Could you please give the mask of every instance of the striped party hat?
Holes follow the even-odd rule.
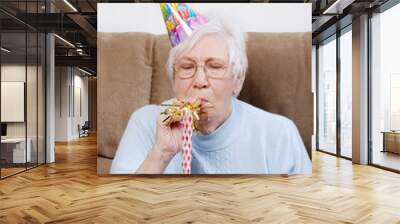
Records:
[[[200,26],[209,22],[203,17],[197,13],[188,5],[184,3],[160,3],[160,6],[166,26],[172,47],[176,46],[190,36],[195,29]]]

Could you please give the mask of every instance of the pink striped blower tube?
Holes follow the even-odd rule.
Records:
[[[185,108],[183,111],[182,124],[182,151],[181,149],[182,157],[182,164],[181,162],[182,168],[182,173],[185,174],[191,174],[192,149],[192,139],[193,127],[192,123],[193,119],[193,114],[191,110]]]

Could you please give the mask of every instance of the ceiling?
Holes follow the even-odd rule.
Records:
[[[8,44],[7,48],[12,48],[16,53],[24,54],[25,39],[23,37],[26,28],[33,31],[46,32],[55,32],[60,38],[55,38],[56,51],[56,65],[80,66],[96,73],[96,67],[97,49],[96,45],[97,11],[97,3],[103,3],[110,2],[114,3],[125,2],[157,2],[159,1],[137,0],[128,0],[123,1],[109,0],[47,0],[47,8],[45,0],[34,1],[16,0],[1,0],[0,5],[0,15],[1,29],[4,34],[2,36],[2,46]],[[267,1],[255,0],[249,2],[290,3],[312,3],[312,24],[313,42],[315,43],[335,32],[337,25],[337,21],[341,19],[341,26],[346,26],[347,23],[351,23],[351,17],[356,16],[361,13],[379,6],[389,0],[290,0],[271,0]],[[34,52],[35,44],[28,44],[28,52]]]

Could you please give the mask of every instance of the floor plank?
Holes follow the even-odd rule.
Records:
[[[96,138],[92,136],[81,140],[67,143],[57,143],[56,148],[56,163],[42,166],[0,181],[0,223],[212,223],[383,223],[400,223],[400,175],[369,166],[356,165],[347,160],[341,159],[319,152],[313,152],[313,174],[309,176],[267,176],[263,175],[199,176],[184,177],[178,176],[111,176],[96,176]]]

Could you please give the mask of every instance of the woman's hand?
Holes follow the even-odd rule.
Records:
[[[166,168],[174,156],[181,150],[182,138],[181,122],[182,116],[177,116],[171,117],[170,115],[161,113],[157,119],[156,130],[155,143],[152,149],[145,160],[138,169],[135,173],[146,174],[157,174],[164,173],[165,168]],[[178,100],[174,102],[174,106],[179,107],[184,104],[184,101]],[[194,100],[189,102],[196,102]]]
[[[164,162],[168,162],[180,151],[182,140],[181,126],[180,117],[179,120],[168,125],[165,121],[168,119],[168,115],[162,114],[158,118],[157,123],[155,144],[153,150],[156,150],[161,155]]]
[[[140,166],[136,171],[137,174],[162,174],[174,156],[180,151],[181,141],[181,137],[180,122],[177,122],[171,125],[168,125],[164,122],[168,115],[160,114],[157,120],[156,132],[156,136],[155,143],[153,147],[150,151],[146,158]]]

